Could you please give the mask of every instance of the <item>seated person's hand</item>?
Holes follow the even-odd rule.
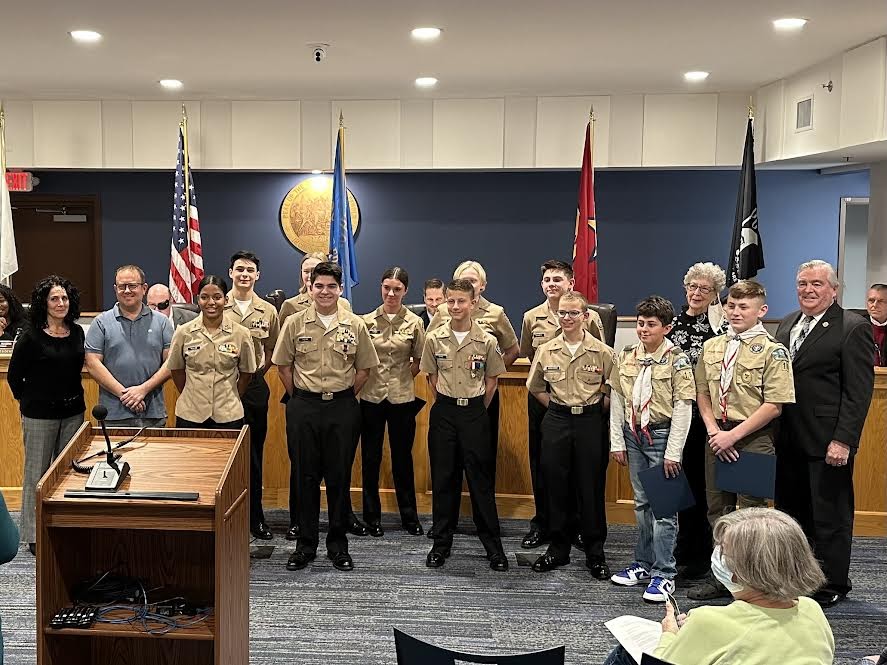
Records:
[[[680,628],[678,619],[675,615],[674,610],[670,602],[666,602],[665,607],[666,613],[661,622],[663,632],[669,632],[677,634]],[[683,624],[683,618],[679,623]],[[685,617],[687,616],[682,614],[681,617]]]

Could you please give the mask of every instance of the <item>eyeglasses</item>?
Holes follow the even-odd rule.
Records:
[[[686,292],[690,293],[698,291],[701,295],[707,295],[711,294],[714,290],[712,287],[704,286],[693,283],[685,285]]]
[[[154,304],[149,304],[149,308],[153,310],[163,310],[167,309],[170,305],[170,301],[168,298],[167,300]]]
[[[558,317],[562,318],[566,318],[575,319],[580,318],[584,313],[583,311],[575,310],[558,310],[557,313]]]
[[[142,284],[127,283],[125,284],[114,284],[117,291],[122,293],[128,291],[134,292],[141,288]]]

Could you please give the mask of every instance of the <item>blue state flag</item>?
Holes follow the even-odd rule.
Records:
[[[336,263],[341,267],[343,275],[342,281],[343,297],[351,301],[351,288],[359,284],[359,279],[355,254],[352,224],[345,180],[344,161],[344,128],[340,127],[338,133],[333,181],[332,208],[331,212],[329,257],[331,262]]]

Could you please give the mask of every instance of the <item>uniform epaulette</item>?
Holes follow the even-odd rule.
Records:
[[[622,350],[622,352],[630,352],[635,350],[635,348],[639,345],[636,343],[634,344],[630,344],[625,346]]]

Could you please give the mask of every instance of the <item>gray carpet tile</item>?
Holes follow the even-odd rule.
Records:
[[[584,555],[574,549],[571,565],[541,576],[516,562],[526,521],[503,520],[503,541],[512,566],[506,574],[491,571],[469,520],[462,520],[451,557],[443,568],[431,571],[423,564],[432,541],[404,534],[394,516],[386,516],[384,539],[351,537],[349,546],[356,565],[352,573],[335,572],[321,545],[318,558],[306,569],[291,574],[284,567],[293,545],[283,539],[288,519],[283,511],[269,511],[268,519],[276,534],[271,558],[251,562],[251,664],[260,665],[276,663],[388,665],[395,663],[392,627],[445,647],[480,653],[516,653],[565,644],[568,664],[600,664],[615,643],[602,622],[624,613],[659,620],[663,609],[643,603],[640,588],[623,588],[592,579],[584,567]],[[887,642],[887,540],[857,537],[854,542],[853,568],[854,590],[845,603],[826,611],[837,641],[837,665],[847,665],[860,656],[879,652]],[[16,560],[0,568],[0,604],[7,665],[29,665],[35,661],[34,626],[35,587],[33,559],[23,547]],[[631,561],[635,535],[633,526],[613,525],[606,546],[609,563],[614,570]],[[699,605],[686,599],[686,588],[679,588],[676,595],[683,610]]]

